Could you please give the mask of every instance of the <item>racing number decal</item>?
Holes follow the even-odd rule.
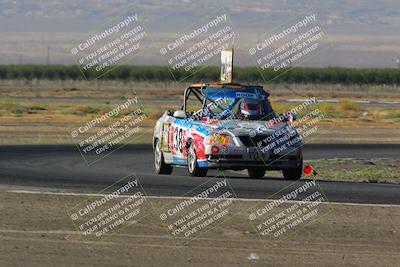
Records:
[[[170,147],[173,155],[174,154],[183,155],[184,153],[184,147],[186,136],[186,131],[179,127],[175,127],[171,126],[170,135]]]
[[[176,131],[174,133],[174,147],[175,151],[178,151],[179,153],[183,153],[183,133],[182,135],[183,129],[181,128],[176,128]]]

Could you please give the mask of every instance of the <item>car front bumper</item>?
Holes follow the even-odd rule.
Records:
[[[272,151],[268,151],[264,153],[259,149],[252,147],[241,148],[237,147],[225,149],[220,149],[216,154],[214,149],[206,149],[206,161],[204,161],[204,167],[222,169],[231,169],[236,170],[245,169],[251,167],[264,167],[268,170],[279,170],[293,168],[301,166],[302,162],[302,150],[300,146],[287,149],[276,154]]]

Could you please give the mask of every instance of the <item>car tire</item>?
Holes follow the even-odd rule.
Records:
[[[155,148],[154,150],[155,170],[156,174],[171,174],[173,170],[173,167],[170,165],[165,163],[163,154],[161,150],[161,142],[158,140],[156,140]]]
[[[262,167],[256,167],[254,168],[248,168],[247,171],[248,169],[248,174],[250,178],[256,179],[263,178],[265,175],[266,169]]]
[[[207,174],[208,169],[206,168],[199,167],[197,163],[197,154],[195,148],[195,146],[193,142],[192,141],[189,145],[187,152],[187,161],[188,171],[191,176],[201,177],[205,177]]]
[[[294,168],[287,169],[283,169],[282,172],[285,179],[290,180],[297,180],[301,179],[301,178],[303,171],[303,162],[301,158],[301,164],[298,166]]]

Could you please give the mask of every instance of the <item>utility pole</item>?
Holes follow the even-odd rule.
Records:
[[[47,52],[46,65],[49,65],[50,61],[50,46],[47,46]]]

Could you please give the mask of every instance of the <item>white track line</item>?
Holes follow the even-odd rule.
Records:
[[[40,191],[18,190],[8,190],[7,193],[30,194],[56,195],[71,196],[78,196],[97,197],[95,196],[102,197],[106,194],[83,193],[61,192]],[[337,202],[322,202],[319,204],[334,205],[360,206],[375,207],[400,207],[400,204],[373,204],[359,203]],[[147,198],[152,199],[190,199],[191,197],[166,196],[146,196]],[[257,199],[239,198],[235,198],[234,201],[255,202],[265,201],[269,202],[275,199]],[[129,197],[129,195],[119,195],[118,197]],[[211,200],[214,198],[204,198],[204,200]],[[299,201],[290,201],[293,202],[301,202]]]

